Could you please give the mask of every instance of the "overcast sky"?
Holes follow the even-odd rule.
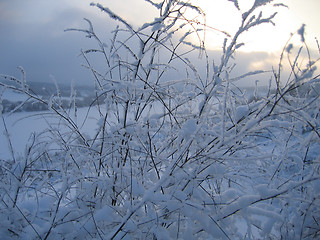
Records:
[[[26,70],[28,81],[50,81],[50,75],[54,76],[58,82],[69,82],[73,80],[78,84],[84,84],[90,82],[91,77],[89,72],[79,65],[84,61],[79,56],[80,50],[90,46],[90,41],[81,34],[73,32],[64,32],[64,29],[72,27],[86,27],[83,17],[91,19],[97,28],[107,37],[107,33],[114,28],[114,22],[110,20],[96,8],[88,6],[92,0],[0,0],[0,73],[20,76],[16,66],[21,66]],[[279,9],[279,14],[275,20],[277,26],[262,27],[256,30],[256,34],[249,34],[243,39],[248,45],[242,50],[246,51],[240,58],[247,60],[239,63],[242,68],[251,69],[257,67],[264,67],[268,64],[272,64],[291,32],[295,32],[303,23],[307,24],[307,37],[312,40],[311,47],[315,47],[314,37],[320,38],[320,31],[317,25],[320,21],[319,13],[320,5],[320,0],[290,0],[282,2],[287,3],[291,9]],[[118,13],[134,25],[141,24],[146,21],[151,21],[155,13],[144,0],[100,0],[99,2]],[[235,27],[233,13],[228,11],[232,3],[225,0],[197,0],[207,15],[207,24],[223,30],[233,31]],[[207,46],[212,49],[216,49],[215,33],[207,36]],[[241,8],[245,9],[254,0],[239,0]]]

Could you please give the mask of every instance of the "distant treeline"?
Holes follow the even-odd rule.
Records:
[[[20,112],[24,111],[28,112],[37,111],[44,111],[49,109],[49,105],[48,104],[32,101],[15,101],[15,102],[4,99],[5,100],[2,100],[3,111],[4,113],[13,111],[16,112]],[[95,104],[93,96],[88,96],[84,97],[78,98],[76,100],[76,106],[79,107],[85,107],[91,105],[95,105]],[[73,107],[73,103],[68,100],[60,100],[62,101],[58,103],[54,103],[51,105],[57,108],[58,108],[58,105],[63,108],[65,109]]]
[[[69,108],[73,106],[75,100],[75,105],[78,107],[84,107],[95,104],[94,98],[94,91],[92,87],[85,86],[81,86],[75,87],[76,94],[75,98],[71,100],[71,87],[67,85],[63,85],[59,84],[58,90],[54,83],[30,82],[28,85],[29,89],[35,94],[48,103],[50,98],[52,98],[52,106],[57,107],[61,107],[65,109]],[[48,110],[50,104],[43,103],[29,99],[23,100],[14,100],[2,99],[2,108],[4,113],[11,112],[11,111],[18,112],[27,111],[25,112],[39,111],[43,111]]]

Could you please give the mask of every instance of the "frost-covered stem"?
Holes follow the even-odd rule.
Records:
[[[17,185],[15,190],[14,191],[13,206],[11,207],[15,208],[17,203],[18,198],[20,189],[22,187],[19,185],[23,184],[21,183],[21,179],[17,177]]]
[[[101,158],[103,155],[105,140],[106,124],[107,124],[108,112],[107,112],[104,117],[103,123],[102,126],[101,135],[102,133],[102,141],[100,147],[100,149],[99,154]],[[100,175],[100,170],[102,166],[102,159],[100,159],[99,168],[99,173]]]
[[[87,64],[89,69],[90,69],[94,77],[96,84],[97,82],[100,90],[103,89],[103,88],[98,76],[99,75],[97,71],[93,68],[86,54],[82,49],[81,52],[81,53]]]
[[[144,81],[144,89],[148,88],[147,87],[147,85],[152,69],[151,71],[151,67],[154,62],[157,45],[155,45],[152,50],[151,56],[149,62],[149,67],[146,73],[146,77]],[[141,105],[140,101],[139,103],[136,112],[135,116],[135,120],[138,121],[139,117],[142,115],[143,111],[149,103],[152,93],[150,93],[147,99],[140,110]],[[151,39],[156,43],[158,42],[158,39],[160,35],[160,31],[157,31],[156,37],[154,39],[153,36],[155,33],[156,32],[152,32],[152,33],[148,39],[142,44],[144,45],[140,47],[143,48],[140,50],[142,54],[146,45]],[[144,96],[144,94],[142,91],[140,98],[140,100],[142,100]],[[138,73],[137,71],[134,78],[136,78]],[[155,82],[158,83],[158,82],[159,81]],[[140,65],[140,60],[139,63]],[[138,71],[138,66],[137,69]]]
[[[125,129],[127,126],[127,120],[129,108],[129,101],[128,99],[125,103],[124,113],[123,128]]]
[[[298,87],[299,86],[293,85],[291,85],[288,89],[284,91],[286,92],[284,92],[280,90],[278,90],[276,95],[275,95],[271,97],[275,99],[275,101],[273,103],[271,108],[269,112],[266,116],[267,118],[267,116],[271,116],[272,112],[276,109],[276,107],[279,103],[281,100],[282,99],[286,100],[283,98],[290,92]],[[272,103],[271,99],[269,102],[268,100],[268,103]],[[279,98],[278,96],[279,94]]]
[[[14,173],[12,173],[17,181],[14,198],[13,199],[13,208],[17,206],[16,205],[18,200],[19,193],[21,188],[23,188],[22,183],[23,185],[23,179],[28,167],[28,159],[35,142],[35,136],[33,133],[32,137],[33,136],[32,144],[27,148],[25,156],[25,160],[22,164],[22,160],[16,167],[22,172],[18,175],[20,176],[15,176]]]
[[[98,226],[92,211],[90,212],[92,220],[94,224],[96,231],[98,235],[101,240],[104,240],[101,234]]]
[[[26,74],[24,70],[20,65],[18,68],[21,72],[22,74],[21,88],[22,86],[23,91],[25,91],[29,88],[28,87],[26,83]]]
[[[43,238],[44,240],[48,239],[49,236],[52,230],[55,226],[55,222],[58,212],[58,211],[60,207],[61,202],[64,195],[64,194],[62,191],[61,193],[58,200],[55,210],[55,212],[53,214],[50,227],[47,232],[44,238]]]
[[[160,174],[156,164],[155,161],[153,154],[152,145],[152,139],[150,135],[150,133],[151,132],[147,131],[149,142],[149,152],[152,163],[158,178],[159,180],[160,178]],[[148,127],[149,129],[149,126]],[[162,190],[163,192],[163,189]]]
[[[92,67],[90,62],[87,57],[84,51],[81,51],[82,55],[85,60],[95,79],[95,88],[96,90],[96,85],[98,82],[98,86],[101,91],[103,88],[101,83],[100,82],[97,71]],[[101,108],[100,110],[100,105],[98,93],[99,92],[95,91],[95,95],[98,108],[100,115],[102,115]]]
[[[294,83],[297,87],[296,89],[295,87],[295,91],[297,95],[297,96],[301,98],[299,91],[299,87],[298,89],[299,83],[299,79],[300,81],[298,74],[296,72],[297,62],[299,58],[303,48],[302,45],[299,49],[299,50],[297,54],[293,63],[292,65],[290,61],[289,61],[291,69],[292,74],[293,72],[294,78]]]
[[[7,88],[18,92],[24,94],[30,98],[31,99],[33,99],[40,103],[41,103],[47,106],[58,116],[63,119],[70,128],[74,130],[86,146],[87,147],[89,148],[90,147],[86,139],[80,131],[76,123],[73,121],[65,110],[65,109],[60,106],[59,105],[58,109],[50,104],[49,105],[49,101],[44,100],[40,97],[28,90],[24,91],[25,90],[16,87],[7,85],[0,82],[0,86],[2,86],[7,87]],[[4,77],[6,79],[10,78],[7,76],[1,76]],[[60,110],[63,112],[62,113],[58,111]]]
[[[313,198],[311,202],[310,202],[308,207],[307,208],[303,218],[301,229],[300,234],[300,239],[303,239],[303,231],[306,226],[305,227],[306,222],[306,218],[309,212],[312,205],[316,203],[314,202],[318,199],[316,198],[317,197]]]
[[[4,133],[8,142],[9,148],[13,162],[14,164],[16,161],[15,156],[12,143],[9,132],[8,133],[8,129],[6,123],[6,122],[2,113],[0,113],[2,120],[4,128]]]
[[[263,23],[272,23],[272,19],[275,17],[276,13],[267,18],[261,18],[261,14],[254,22],[255,16],[251,16],[251,15],[259,6],[255,2],[249,11],[243,14],[242,15],[242,21],[240,26],[235,34],[232,38],[231,41],[227,47],[226,43],[227,45],[227,40],[226,38],[224,43],[223,50],[223,56],[222,54],[221,59],[220,66],[214,71],[213,82],[213,83],[211,87],[208,92],[205,92],[204,95],[205,99],[199,113],[200,117],[204,111],[204,110],[212,97],[214,92],[217,85],[217,80],[220,79],[222,73],[225,67],[227,67],[227,66],[232,55],[239,46],[237,44],[238,39],[240,35],[244,32],[249,30],[253,27],[259,25]]]
[[[243,206],[239,207],[238,208],[240,200],[242,200],[241,197],[235,201],[234,205],[236,206],[236,210],[229,207],[230,211],[226,211],[226,212],[223,217],[222,216],[219,220],[225,219],[238,212],[245,208],[260,202],[266,201],[278,197],[287,193],[292,190],[300,187],[306,184],[307,183],[315,181],[320,179],[320,177],[309,177],[309,178],[303,181],[289,185],[286,189],[274,192],[266,196],[262,197],[258,195],[256,195],[252,196],[252,199],[248,199]],[[244,196],[245,199],[248,196]],[[229,204],[232,205],[233,203]]]
[[[222,111],[221,128],[221,141],[223,144],[224,140],[225,130],[226,114],[227,102],[229,87],[229,82],[227,81],[225,86],[223,100],[222,105],[223,103],[222,107]]]
[[[58,132],[58,136],[61,141],[62,141],[63,145],[65,148],[65,152],[69,154],[66,154],[71,158],[78,170],[80,170],[80,167],[72,153],[71,151],[70,153],[70,147],[61,134],[61,132]]]
[[[154,193],[158,191],[161,186],[170,178],[171,172],[170,174],[169,171],[155,184],[155,186],[145,192],[144,195],[140,201],[133,209],[128,212],[126,216],[124,216],[122,222],[109,234],[107,238],[109,239],[113,239],[121,232],[123,228],[127,223],[132,216],[145,204]]]
[[[103,124],[102,122],[101,139],[99,155],[99,163],[97,172],[97,176],[100,177],[103,166],[103,157],[105,146],[105,140],[106,142],[105,136],[107,120],[108,116],[108,112],[107,112],[104,117]],[[98,191],[98,186],[96,186],[95,188],[94,195],[94,199],[97,195]]]
[[[40,240],[41,239],[42,239],[39,233],[35,228],[31,222],[22,211],[18,205],[15,206],[15,207],[26,221],[28,224],[36,234]],[[9,197],[12,202],[13,200],[8,193],[8,197]]]
[[[243,31],[244,33],[244,23],[246,19],[243,19],[241,25],[236,33],[232,39],[231,42],[227,48],[226,49],[224,44],[224,53],[221,58],[220,67],[219,65],[218,70],[215,70],[213,78],[213,84],[210,89],[208,93],[205,93],[205,99],[199,113],[199,117],[203,114],[204,110],[212,97],[218,82],[220,78],[224,68],[228,65],[229,60],[232,55],[234,51],[234,48],[237,42],[238,37],[240,36]],[[225,38],[225,45],[227,40]]]

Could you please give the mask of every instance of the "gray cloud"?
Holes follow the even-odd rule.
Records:
[[[90,72],[82,67],[83,59],[79,56],[80,50],[89,48],[95,44],[93,40],[85,38],[84,34],[73,32],[63,32],[67,28],[87,28],[86,23],[82,20],[85,16],[93,21],[94,26],[107,43],[110,30],[114,29],[116,23],[112,21],[102,14],[98,9],[89,7],[90,0],[85,3],[81,1],[81,6],[76,4],[77,1],[71,0],[67,2],[62,0],[30,0],[26,1],[18,0],[0,0],[0,73],[19,76],[19,72],[16,66],[21,66],[26,70],[29,81],[50,81],[50,75],[54,76],[58,82],[68,82],[72,80],[79,84],[92,84],[92,78]],[[240,75],[258,68],[270,70],[278,56],[264,52],[246,53],[239,52],[236,56],[236,66],[234,70],[234,76]],[[209,51],[209,55],[219,62],[220,51]],[[191,56],[193,62],[198,62],[199,65],[203,64],[203,60],[199,60],[197,53]],[[254,84],[254,78],[243,84]],[[270,78],[265,75],[260,77],[264,80]],[[120,8],[120,14],[126,14],[124,10]]]
[[[80,66],[83,61],[79,56],[80,49],[89,47],[91,42],[86,39],[83,34],[70,32],[64,32],[65,29],[71,27],[87,27],[82,20],[85,16],[99,23],[96,24],[98,29],[104,27],[108,32],[113,28],[112,24],[105,24],[101,21],[97,21],[98,18],[91,13],[79,8],[63,8],[51,16],[40,15],[33,18],[35,19],[23,19],[36,10],[29,11],[30,5],[23,4],[25,12],[21,12],[22,6],[16,6],[17,2],[13,1],[10,5],[5,2],[0,2],[3,10],[0,15],[0,29],[1,33],[0,46],[0,73],[10,75],[19,76],[18,66],[22,66],[27,71],[27,80],[32,81],[50,81],[50,75],[54,76],[58,82],[69,82],[73,79],[80,84],[87,84],[91,74],[85,69]],[[40,1],[28,1],[29,4],[35,3]]]

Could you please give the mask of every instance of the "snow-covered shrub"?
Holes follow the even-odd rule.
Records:
[[[202,9],[183,1],[146,1],[159,10],[159,15],[154,21],[135,28],[102,4],[92,4],[121,24],[114,31],[114,37],[105,43],[95,32],[92,23],[86,19],[89,29],[69,29],[82,32],[97,42],[97,48],[82,51],[82,55],[94,77],[96,98],[88,113],[88,117],[96,108],[99,117],[95,134],[88,136],[81,131],[81,124],[77,122],[77,109],[74,91],[70,98],[70,109],[62,106],[59,90],[46,101],[31,92],[25,80],[7,76],[2,77],[19,83],[20,87],[0,84],[4,87],[23,92],[32,99],[47,105],[57,123],[38,135],[32,135],[23,156],[16,156],[9,132],[5,129],[12,155],[11,159],[1,159],[0,213],[2,221],[0,233],[2,238],[49,239],[308,239],[320,237],[320,208],[319,127],[319,93],[316,86],[319,80],[314,63],[310,59],[305,70],[295,63],[291,65],[292,74],[287,82],[283,84],[280,68],[272,74],[278,88],[256,101],[249,101],[242,91],[234,88],[230,76],[235,51],[243,45],[237,41],[241,34],[261,24],[270,23],[275,15],[264,17],[260,11],[264,5],[271,5],[273,1],[256,0],[251,9],[244,13],[238,30],[233,37],[226,35],[219,64],[211,61],[201,40],[201,34],[206,26],[186,18],[187,10],[203,15]],[[198,51],[206,57],[206,74],[201,73],[187,57],[189,51]],[[100,53],[105,61],[105,69],[95,69],[90,59]],[[183,63],[186,75],[178,79],[169,78],[176,72],[175,65]],[[187,39],[192,34],[198,35],[200,41],[198,47]],[[245,74],[237,79],[259,74],[262,70]],[[284,54],[290,54],[291,47],[284,47]],[[237,0],[233,0],[235,7],[240,11]],[[5,115],[0,115],[5,126]]]

